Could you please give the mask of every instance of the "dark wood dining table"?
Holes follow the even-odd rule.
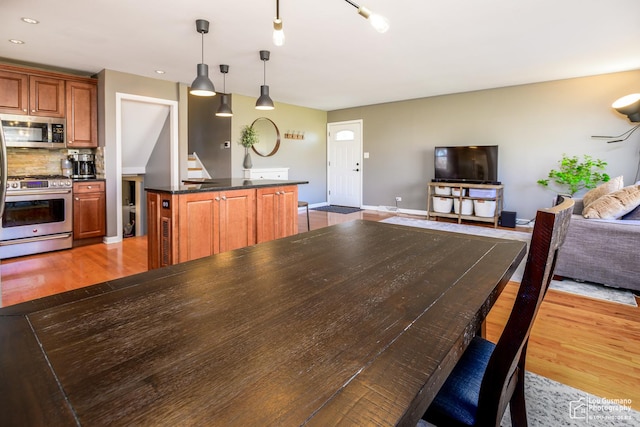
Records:
[[[526,252],[526,243],[360,220],[344,223],[0,309],[0,425],[98,426],[155,425],[243,426],[415,425],[443,383]]]

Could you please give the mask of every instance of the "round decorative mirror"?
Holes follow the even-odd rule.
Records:
[[[280,144],[280,133],[278,128],[274,122],[270,119],[265,117],[262,117],[255,120],[251,126],[257,131],[259,142],[252,146],[253,151],[260,156],[267,157],[274,155],[278,151]]]

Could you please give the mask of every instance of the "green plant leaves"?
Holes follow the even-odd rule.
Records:
[[[546,188],[551,180],[558,186],[566,186],[570,195],[572,196],[579,191],[585,188],[589,189],[594,188],[600,183],[609,181],[609,175],[603,172],[607,163],[600,159],[594,159],[588,155],[584,155],[582,161],[576,156],[570,157],[563,153],[562,159],[558,162],[560,166],[558,170],[552,169],[549,173],[547,179],[541,179],[536,182]]]

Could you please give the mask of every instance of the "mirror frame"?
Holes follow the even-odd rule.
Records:
[[[276,124],[270,119],[266,117],[262,117],[255,119],[251,125],[252,128],[258,121],[265,120],[271,123],[276,131],[276,140],[275,145],[271,152],[267,154],[262,153],[257,150],[255,145],[252,146],[253,151],[258,155],[262,157],[268,157],[274,155],[278,151],[280,144],[281,139],[280,132]]]

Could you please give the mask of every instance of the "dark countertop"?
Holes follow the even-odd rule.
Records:
[[[220,178],[218,179],[192,179],[183,181],[184,184],[177,186],[145,187],[146,191],[164,192],[172,194],[179,194],[216,191],[235,190],[277,186],[294,185],[308,184],[308,181],[292,180],[254,180],[239,178]]]

